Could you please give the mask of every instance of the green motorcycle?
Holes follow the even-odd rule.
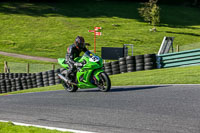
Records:
[[[78,90],[78,88],[82,89],[87,88],[97,88],[97,86],[100,90],[101,91],[105,92],[109,91],[111,87],[111,83],[110,79],[103,69],[103,63],[102,59],[93,53],[89,51],[86,51],[83,56],[78,57],[74,59],[75,61],[83,64],[83,67],[77,67],[76,71],[75,72],[70,74],[69,77],[72,81],[73,82],[68,82],[68,81],[63,73],[58,74],[58,76],[61,80],[61,82],[63,86],[66,90],[70,92],[74,92]],[[69,67],[65,62],[65,58],[60,58],[59,57],[58,62],[65,70],[66,72]]]

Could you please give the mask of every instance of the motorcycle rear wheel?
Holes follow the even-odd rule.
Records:
[[[78,87],[74,85],[69,85],[71,84],[66,83],[63,81],[62,80],[62,84],[66,91],[67,90],[69,92],[76,92],[78,89]]]
[[[109,91],[111,87],[111,82],[109,76],[105,73],[101,73],[100,75],[100,79],[98,87],[100,90],[100,91],[105,92]]]

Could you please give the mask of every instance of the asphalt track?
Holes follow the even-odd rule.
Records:
[[[161,85],[157,86],[113,87],[111,92],[106,93],[100,92],[95,89],[89,90],[80,90],[75,93],[68,93],[64,91],[43,92],[37,93],[20,94],[16,95],[0,96],[0,120],[6,120],[31,124],[64,128],[105,133],[200,133],[200,85]]]

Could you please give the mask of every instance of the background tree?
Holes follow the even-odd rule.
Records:
[[[158,0],[149,0],[149,2],[142,3],[143,7],[139,8],[138,9],[140,16],[144,18],[144,21],[148,22],[155,27],[153,29],[155,32],[156,30],[155,26],[158,25],[159,25],[160,21],[160,9],[158,5],[157,4]]]

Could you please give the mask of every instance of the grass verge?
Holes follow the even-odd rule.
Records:
[[[112,85],[117,86],[136,85],[150,85],[169,84],[200,84],[200,66],[191,66],[189,67],[179,67],[173,68],[159,69],[144,71],[134,72],[130,73],[126,73],[118,75],[114,75],[110,77],[112,82]]]
[[[42,128],[38,128],[30,126],[30,127],[23,126],[19,126],[15,125],[11,122],[0,122],[0,133],[72,133],[70,132],[63,132],[55,130],[50,130]]]

